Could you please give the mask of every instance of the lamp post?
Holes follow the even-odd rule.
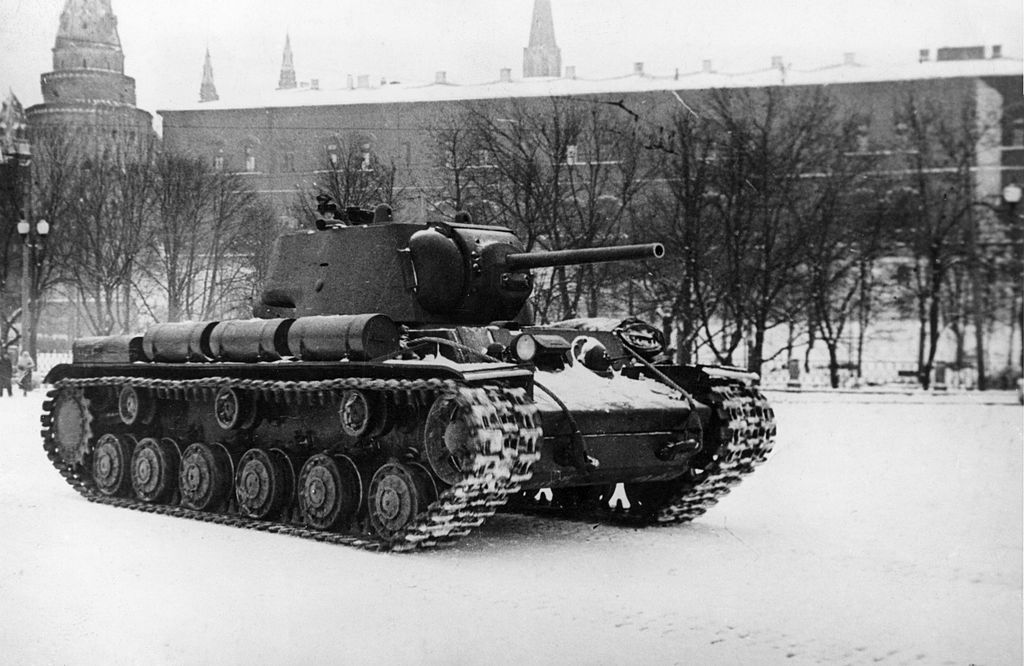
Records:
[[[39,219],[34,228],[22,215],[17,225],[17,230],[22,239],[22,287],[21,291],[22,309],[22,330],[23,348],[28,350],[35,362],[36,358],[34,326],[35,322],[34,309],[35,301],[38,297],[38,287],[36,283],[38,276],[36,261],[43,242],[49,233],[51,225],[44,219]]]
[[[1024,189],[1015,182],[1005,185],[1002,191],[1002,197],[1005,204],[1009,227],[1008,231],[1010,235],[1017,274],[1017,282],[1014,297],[1021,300],[1018,316],[1024,315],[1024,229],[1020,228],[1020,224],[1017,216],[1016,209],[1024,194]],[[1020,341],[1021,345],[1019,362],[1024,373],[1024,319],[1016,323],[1020,325]]]

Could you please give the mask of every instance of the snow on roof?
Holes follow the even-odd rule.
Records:
[[[375,87],[345,87],[332,89],[317,87],[259,91],[251,95],[208,102],[196,102],[164,111],[181,111],[409,103],[540,97],[576,96],[590,94],[653,92],[667,90],[696,90],[718,88],[764,87],[778,85],[819,85],[974,77],[1017,76],[1024,74],[1024,60],[1008,58],[994,58],[982,60],[933,61],[881,66],[866,66],[850,62],[816,69],[774,68],[735,74],[705,71],[666,76],[638,74],[602,79],[564,78],[533,78],[472,84],[456,84],[449,82],[415,83],[389,83]]]

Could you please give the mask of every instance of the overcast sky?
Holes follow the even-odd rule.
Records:
[[[276,87],[286,32],[290,34],[298,79],[320,78],[322,87],[343,86],[347,74],[404,81],[432,81],[436,71],[445,70],[451,83],[497,80],[500,68],[511,67],[514,77],[522,76],[522,48],[527,44],[533,0],[129,0],[112,0],[125,56],[125,72],[136,79],[139,107],[152,111],[189,105],[198,99],[204,53],[209,46],[220,97]],[[844,52],[854,52],[861,63],[881,65],[916,60],[918,49],[948,46],[1001,44],[1007,57],[1022,57],[1024,9],[1020,0],[551,0],[557,38],[565,65],[575,65],[580,78],[600,78],[629,74],[634,62],[643,61],[648,74],[668,74],[699,70],[703,59],[711,59],[719,71],[738,72],[766,67],[773,55],[779,55],[799,70],[841,62]],[[41,102],[39,75],[52,69],[51,53],[64,0],[0,0],[0,91],[11,87],[26,106]]]

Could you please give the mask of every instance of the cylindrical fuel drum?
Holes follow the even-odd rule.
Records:
[[[382,314],[365,314],[361,315],[338,315],[302,317],[295,320],[288,330],[287,338],[290,355],[305,361],[366,360],[378,357],[398,349],[399,330],[394,321]]]
[[[143,337],[143,350],[149,361],[174,363],[189,362],[201,362],[210,360],[213,356],[210,346],[210,335],[218,322],[177,322],[158,324],[149,327]]]
[[[289,328],[295,319],[252,319],[250,320],[230,320],[219,322],[210,334],[210,348],[215,359],[225,361],[251,362],[279,360],[288,354],[287,339]]]

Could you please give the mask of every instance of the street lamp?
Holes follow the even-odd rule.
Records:
[[[1024,192],[1020,186],[1014,183],[1012,183],[1005,186],[1002,191],[1002,195],[1005,202],[1010,205],[1012,211],[1013,207],[1021,201],[1022,195]]]
[[[38,277],[35,262],[43,242],[50,232],[50,225],[44,218],[37,221],[34,230],[23,214],[17,225],[17,230],[23,241],[22,250],[22,348],[27,349],[35,361],[36,353],[34,336],[32,332],[34,325],[32,307],[33,298],[37,296],[38,287],[35,283]],[[33,236],[39,239],[33,243]]]
[[[1002,196],[1005,203],[1010,235],[1012,243],[1018,279],[1017,291],[1019,291],[1021,304],[1018,316],[1024,315],[1024,229],[1019,228],[1016,209],[1022,198],[1024,191],[1021,186],[1015,183],[1005,185],[1002,191]],[[1020,320],[1020,359],[1022,372],[1024,372],[1024,320]]]

